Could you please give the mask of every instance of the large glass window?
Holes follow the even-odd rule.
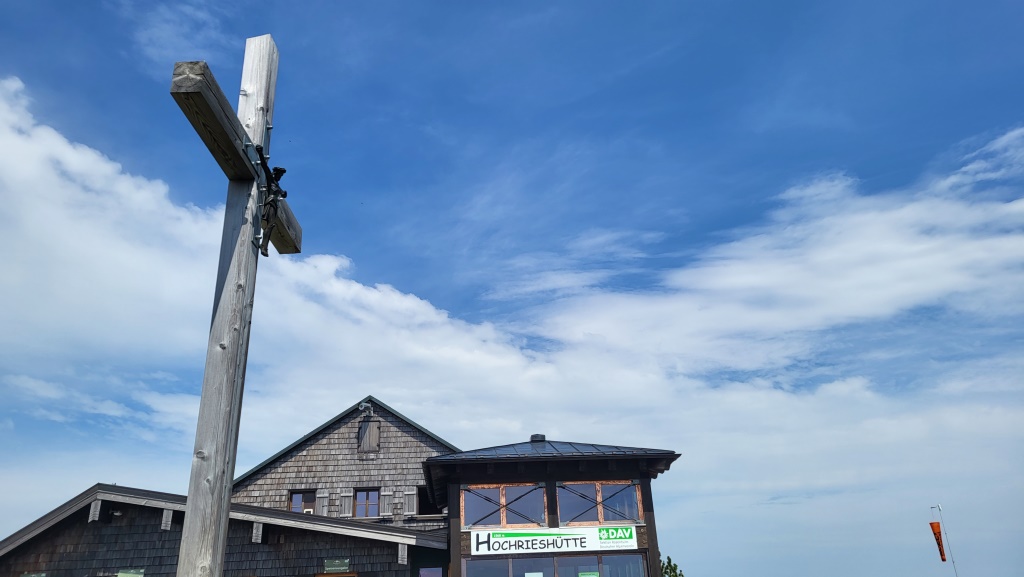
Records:
[[[465,573],[466,577],[509,577],[509,559],[465,559]]]
[[[465,577],[646,577],[643,554],[635,552],[622,554],[580,555],[492,559],[468,558],[464,559]]]
[[[602,568],[601,577],[644,577],[643,557],[639,554],[632,555],[604,555],[602,559]]]
[[[595,523],[599,521],[598,510],[597,491],[595,483],[575,483],[557,487],[557,494],[560,524],[590,522]]]
[[[631,483],[602,483],[600,487],[601,491],[602,517],[605,522],[626,521],[635,521],[639,520],[637,487]]]
[[[558,558],[558,573],[559,577],[600,577],[598,556],[566,556]]]
[[[642,515],[639,505],[639,485],[631,481],[613,481],[615,482],[560,483],[557,489],[559,520],[561,525],[592,524],[638,523],[642,521]]]
[[[525,526],[529,527],[546,526],[546,498],[543,484],[518,484],[514,485],[502,485],[468,486],[462,490],[462,527],[489,526]]]
[[[520,485],[518,486],[507,486],[503,487],[506,518],[505,525],[521,524],[542,525],[546,524],[544,487],[539,485]]]
[[[496,525],[501,525],[500,502],[500,488],[475,488],[463,490],[463,526]]]
[[[554,560],[550,557],[544,557],[540,558],[520,558],[511,560],[511,577],[554,577]]]

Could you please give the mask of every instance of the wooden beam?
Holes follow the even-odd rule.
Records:
[[[254,148],[254,144],[241,120],[236,116],[206,62],[200,61],[185,61],[175,63],[170,93],[177,103],[229,180],[260,180],[259,159]],[[287,202],[283,199],[279,202],[277,226],[272,231],[271,242],[280,254],[296,254],[301,252],[302,230]],[[269,142],[261,142],[265,149],[269,153]],[[267,108],[272,111],[272,96]]]
[[[254,242],[258,208],[261,194],[256,180],[230,180],[228,189],[215,296],[186,508],[177,568],[178,577],[219,577],[223,572],[232,485],[234,471],[258,259],[258,248]],[[247,127],[254,144],[265,145],[266,128],[272,120],[272,106],[277,74],[278,52],[271,36],[247,38],[237,119]]]
[[[187,61],[175,63],[172,79],[171,94],[227,177],[232,180],[257,180],[258,175],[254,160],[251,140],[215,79],[205,61]]]
[[[296,254],[301,252],[302,234],[302,229],[290,207],[285,199],[278,200],[278,218],[277,225],[273,230],[271,236],[271,242],[279,254]]]

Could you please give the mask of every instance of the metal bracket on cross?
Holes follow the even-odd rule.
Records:
[[[286,193],[279,187],[278,180],[286,172],[278,167],[271,169],[267,166],[262,147],[254,145],[216,81],[205,61],[188,61],[175,63],[172,80],[171,94],[229,180],[242,180],[257,181],[265,193],[260,202],[262,209],[259,245],[262,255],[267,256],[267,244],[271,242],[280,254],[295,254],[301,251],[302,229],[284,197]]]

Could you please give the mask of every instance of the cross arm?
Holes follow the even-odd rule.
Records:
[[[295,254],[301,252],[302,230],[286,199],[278,199],[277,218],[276,226],[271,229],[270,240],[279,254]],[[264,233],[266,233],[267,226],[264,222]]]
[[[252,150],[251,141],[205,61],[189,61],[175,63],[172,79],[171,94],[228,178],[232,180],[258,180],[259,176],[255,166],[257,159],[250,156]]]
[[[187,61],[175,63],[172,79],[171,94],[229,180],[251,180],[260,181],[259,166],[260,162],[252,142],[206,63],[202,61]],[[280,254],[293,254],[301,252],[302,229],[287,202],[283,198],[278,200],[277,225],[270,230],[270,240]],[[268,223],[263,223],[265,231]]]

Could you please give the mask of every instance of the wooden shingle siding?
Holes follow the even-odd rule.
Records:
[[[414,513],[416,487],[425,484],[421,463],[428,457],[450,453],[451,449],[381,406],[374,404],[372,418],[363,412],[355,411],[246,477],[235,486],[232,502],[284,510],[289,507],[289,493],[294,490],[317,490],[317,513],[322,515],[321,498],[326,502],[326,516],[348,517],[352,515],[352,489],[380,489],[380,522],[390,520],[395,492],[407,495],[402,504],[406,527],[432,529],[444,526],[444,520],[434,519],[415,520]],[[359,445],[361,437],[368,448],[375,441],[379,442],[379,452],[359,452]]]
[[[170,529],[162,531],[163,509],[119,503],[115,506],[121,515],[113,516],[109,523],[88,522],[89,507],[85,507],[51,527],[33,539],[0,558],[0,576],[16,576],[26,573],[46,573],[48,577],[78,577],[84,575],[115,575],[122,569],[145,569],[145,577],[175,577],[184,513],[174,512]],[[351,570],[363,577],[409,577],[409,566],[398,565],[397,544],[263,524],[259,542],[255,539],[257,532],[253,522],[231,520],[229,527],[224,577],[241,577],[308,576],[323,572],[323,559],[349,558]],[[416,547],[409,547],[410,556],[415,555]]]

